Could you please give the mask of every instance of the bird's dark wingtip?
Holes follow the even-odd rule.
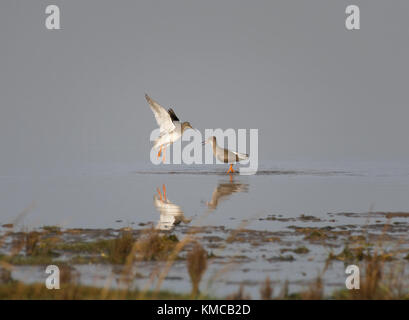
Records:
[[[176,115],[173,109],[171,108],[168,109],[168,113],[170,116],[172,121],[180,121]]]

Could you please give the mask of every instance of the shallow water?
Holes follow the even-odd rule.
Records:
[[[181,208],[187,218],[193,219],[192,223],[201,223],[207,225],[222,225],[234,228],[244,219],[253,219],[274,213],[289,217],[294,217],[305,214],[323,217],[330,212],[409,211],[409,168],[383,168],[370,170],[366,167],[361,169],[340,167],[319,169],[299,165],[291,167],[260,168],[259,173],[253,176],[234,175],[232,181],[224,174],[225,166],[217,166],[211,170],[193,166],[188,169],[175,166],[165,166],[108,170],[95,170],[91,173],[77,172],[70,174],[47,176],[0,177],[0,223],[10,223],[22,211],[27,207],[31,208],[20,224],[29,227],[36,227],[46,225],[59,225],[63,227],[106,228],[125,226],[159,220],[159,214],[153,203],[154,194],[165,185],[168,199]],[[213,192],[224,185],[227,189],[231,187],[212,212],[204,218],[203,214],[209,210],[205,203],[211,201]],[[255,221],[249,225],[253,228],[270,229],[276,227]],[[338,223],[345,223],[347,219],[342,218]]]
[[[275,232],[289,232],[291,226],[306,227],[322,227],[365,226],[386,221],[385,215],[375,212],[409,212],[409,166],[393,164],[330,164],[284,163],[280,164],[263,164],[256,175],[248,176],[235,175],[231,177],[224,174],[226,166],[123,166],[101,167],[49,175],[0,177],[0,224],[14,223],[16,229],[41,227],[47,225],[56,225],[66,228],[77,228],[118,229],[123,227],[140,228],[149,223],[163,230],[170,230],[182,238],[191,226],[216,227],[205,234],[219,236],[217,227],[223,226],[227,231],[242,228]],[[252,245],[248,242],[233,243],[218,254],[232,259],[236,255],[245,256],[249,259],[236,259],[229,270],[220,279],[209,282],[210,278],[226,266],[227,261],[216,262],[210,266],[201,286],[210,284],[209,293],[216,295],[230,294],[243,282],[247,292],[257,299],[261,282],[269,275],[273,283],[281,283],[288,278],[292,290],[301,289],[315,277],[324,264],[329,249],[307,244],[302,238],[283,235],[284,243],[279,246],[274,244]],[[171,270],[162,287],[167,289],[188,292],[190,288],[184,263],[178,261]],[[109,267],[78,266],[83,283],[105,285]],[[336,263],[325,273],[326,291],[330,292],[332,287],[342,288],[345,278],[343,263]],[[310,250],[309,255],[294,255],[294,261],[276,261],[268,258],[280,256],[279,249],[306,245]],[[42,268],[19,267],[14,272],[15,277],[35,282]],[[407,233],[408,217],[395,217],[394,222],[403,223],[403,234]],[[138,266],[143,274],[149,274],[153,267],[150,262]],[[146,283],[146,279],[140,279],[135,282],[140,287]],[[102,271],[100,277],[95,278],[95,268]],[[302,215],[316,218],[300,219]],[[374,227],[374,233],[383,231]],[[203,241],[207,247],[210,242]],[[266,219],[274,215],[275,219]],[[342,213],[359,213],[351,215]]]

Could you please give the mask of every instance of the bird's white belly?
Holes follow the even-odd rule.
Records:
[[[157,139],[155,143],[155,147],[157,148],[161,146],[165,146],[165,147],[171,144],[172,144],[180,138],[181,136],[180,132],[177,130],[173,130],[172,132],[165,134],[161,136]]]
[[[236,155],[229,150],[227,152],[227,158],[226,160],[225,157],[225,153],[224,149],[217,146],[215,151],[215,155],[218,160],[222,162],[225,162],[223,161],[227,160],[227,163],[235,163],[236,161]]]

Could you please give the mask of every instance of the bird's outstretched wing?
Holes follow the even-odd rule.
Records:
[[[170,116],[172,121],[180,121],[178,117],[176,115],[173,109],[171,107],[170,109],[169,107],[168,112]]]
[[[169,132],[175,129],[175,125],[173,123],[170,113],[163,107],[155,101],[152,99],[146,94],[145,93],[145,97],[151,108],[153,112],[161,133],[164,132]]]

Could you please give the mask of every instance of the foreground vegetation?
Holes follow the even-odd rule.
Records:
[[[95,232],[91,230],[86,234],[88,238],[84,239],[86,231],[77,229],[62,230],[54,226],[48,226],[36,231],[6,232],[0,239],[0,248],[4,248],[0,257],[0,299],[199,299],[213,299],[199,291],[199,285],[212,260],[218,257],[212,252],[208,252],[199,242],[195,234],[199,230],[192,228],[181,241],[170,233],[162,233],[155,229],[137,230],[126,229]],[[360,235],[352,235],[345,231],[335,231],[330,228],[305,228],[291,227],[293,233],[302,236],[304,243],[323,243],[344,236],[345,240],[342,250],[330,249],[326,262],[317,278],[303,291],[290,294],[288,280],[276,292],[268,276],[260,287],[260,297],[252,297],[245,293],[245,289],[242,285],[237,292],[225,298],[232,299],[248,299],[252,298],[273,299],[409,299],[409,285],[404,273],[405,265],[409,258],[408,250],[399,247],[383,249],[382,234],[376,243],[364,234]],[[340,261],[346,265],[360,262],[361,270],[360,290],[337,290],[329,296],[324,295],[324,283],[323,276],[330,265]],[[11,275],[13,267],[19,265],[42,265],[59,264],[61,280],[61,290],[48,290],[43,283],[27,284],[14,280]],[[120,267],[119,272],[120,289],[104,288],[80,285],[78,275],[73,265],[81,264],[107,264]],[[175,261],[184,262],[191,282],[191,294],[181,294],[161,290],[161,285]],[[143,288],[136,290],[133,281],[138,276],[132,268],[140,261],[162,261],[165,267],[155,273],[157,282],[155,290]],[[223,246],[229,243],[249,242],[256,247],[261,240],[267,243],[280,243],[280,238],[276,235],[243,229],[239,229],[231,233],[225,240],[221,239],[219,243]],[[304,246],[280,248],[280,257],[265,258],[268,260],[290,262],[294,260],[293,255],[306,256],[310,253],[309,249]],[[402,260],[402,253],[407,255]]]
[[[146,300],[151,299],[170,299],[172,300],[187,299],[191,298],[189,294],[180,294],[167,291],[162,291],[155,293],[150,291],[142,293],[141,291],[135,290],[130,290],[110,289],[79,285],[71,284],[64,285],[58,290],[50,290],[45,287],[43,283],[29,284],[25,284],[21,282],[14,281],[6,284],[0,284],[0,299],[15,300],[28,300],[32,299],[39,300],[94,300],[98,299],[117,300],[119,299],[124,300],[131,300],[142,299]],[[205,299],[209,299],[209,297],[199,297]]]

